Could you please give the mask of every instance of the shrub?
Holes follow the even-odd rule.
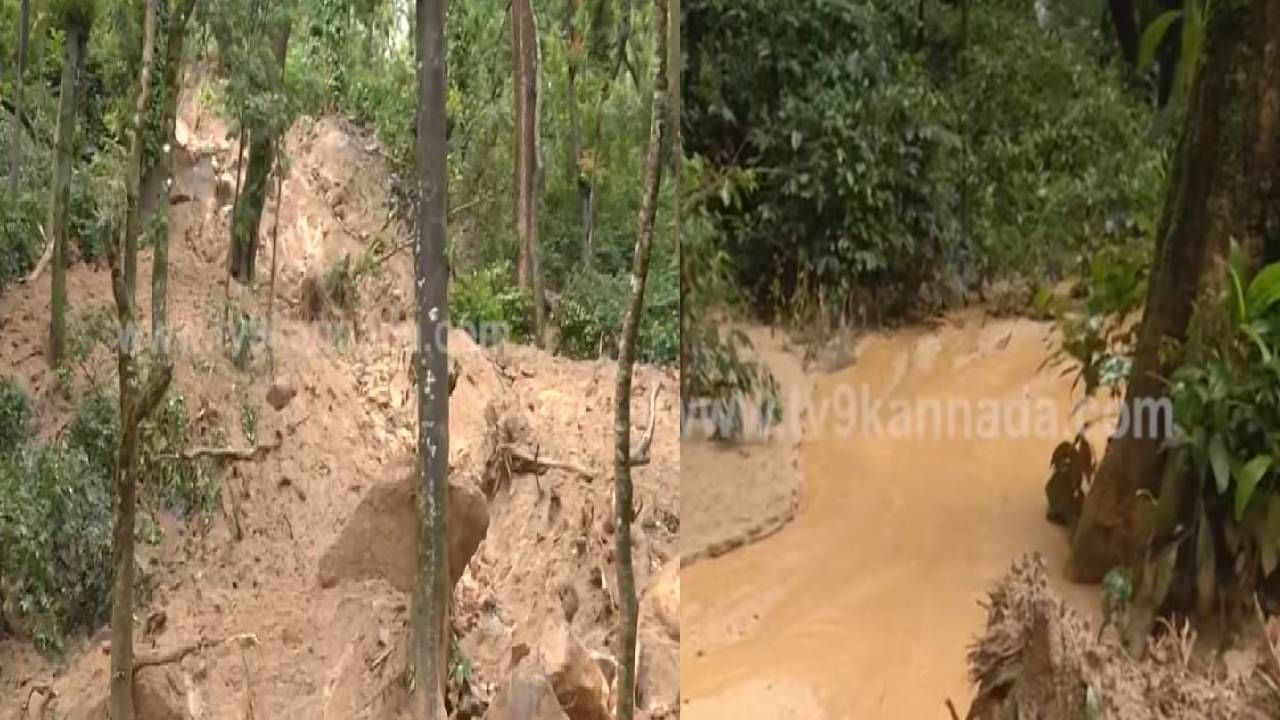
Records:
[[[4,378],[0,380],[0,458],[14,453],[30,434],[33,415],[30,401],[23,390],[11,379]]]
[[[517,342],[528,342],[533,336],[533,303],[530,294],[516,286],[510,263],[497,262],[455,279],[450,290],[450,309],[453,325],[467,330],[478,341],[482,341],[489,328],[503,327],[508,338]]]
[[[558,352],[576,358],[592,358],[616,355],[624,318],[631,296],[630,271],[608,274],[592,269],[572,275],[559,300],[553,320],[558,332]],[[655,247],[646,288],[645,306],[637,331],[636,360],[644,363],[669,364],[676,361],[679,342],[679,300],[675,269],[661,258],[659,248]]]

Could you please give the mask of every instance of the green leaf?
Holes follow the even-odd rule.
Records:
[[[1242,287],[1241,276],[1234,265],[1229,268],[1232,285],[1233,302],[1232,304],[1233,318],[1235,323],[1240,324],[1246,320],[1247,304],[1244,292]]]
[[[1268,311],[1270,307],[1280,300],[1280,263],[1272,263],[1264,268],[1250,283],[1246,296],[1246,306],[1251,317],[1256,317]]]
[[[1152,64],[1158,46],[1172,23],[1183,15],[1180,10],[1171,10],[1163,13],[1148,25],[1141,38],[1137,64],[1139,70],[1144,71]]]
[[[1225,493],[1229,487],[1230,475],[1230,459],[1221,434],[1215,433],[1209,443],[1209,458],[1212,465],[1215,481],[1219,494]]]
[[[1240,520],[1259,482],[1270,468],[1273,460],[1270,455],[1260,455],[1255,457],[1240,469],[1237,475],[1237,485],[1235,497],[1235,520]]]

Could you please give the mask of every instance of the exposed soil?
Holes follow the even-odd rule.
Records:
[[[252,444],[240,431],[242,407],[257,411],[257,441],[282,443],[259,459],[220,467],[220,505],[204,523],[163,518],[164,540],[139,552],[155,592],[148,606],[138,608],[137,654],[145,656],[199,644],[184,658],[137,673],[141,718],[395,718],[403,705],[408,581],[414,551],[409,511],[416,414],[408,365],[413,339],[411,258],[403,251],[360,280],[357,311],[327,308],[319,323],[308,323],[303,285],[344,255],[381,257],[408,235],[387,213],[388,176],[374,139],[337,117],[298,121],[286,140],[291,166],[279,212],[279,268],[273,312],[280,326],[273,354],[257,344],[248,371],[234,369],[215,330],[223,309],[227,224],[236,152],[223,123],[197,106],[190,82],[182,99],[170,231],[169,303],[171,328],[182,333],[173,389],[185,395],[195,441],[205,445],[221,429],[234,447]],[[450,401],[450,465],[459,522],[484,539],[460,572],[454,594],[453,624],[470,667],[467,703],[479,714],[514,669],[539,646],[547,619],[562,621],[603,672],[616,663],[612,506],[612,361],[574,362],[519,346],[480,347],[456,330],[448,340],[460,374]],[[678,619],[658,595],[679,592],[675,568],[679,525],[678,381],[668,370],[637,366],[632,398],[635,439],[649,425],[651,388],[660,383],[650,464],[633,470],[639,512],[633,553],[643,601],[640,705],[652,718],[678,714]],[[109,665],[105,629],[72,645],[62,661],[49,661],[20,639],[0,642],[0,718],[101,718]],[[15,286],[0,298],[0,362],[37,400],[40,437],[54,437],[70,418],[77,397],[96,379],[115,384],[105,347],[74,373],[72,391],[63,396],[40,351],[47,333],[49,273],[30,286]],[[78,262],[67,273],[71,309],[102,307],[113,313],[106,270]],[[251,290],[232,285],[232,295],[257,318],[265,314],[275,196],[266,200],[258,283]],[[538,472],[503,458],[504,442],[580,468]],[[297,395],[278,412],[265,401],[272,380],[272,354],[276,380],[292,385]],[[140,254],[138,304],[148,327],[150,250]],[[661,576],[665,587],[645,592]]]

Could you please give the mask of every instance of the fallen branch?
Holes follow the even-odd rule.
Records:
[[[634,467],[648,465],[651,459],[650,450],[656,423],[656,403],[659,392],[662,386],[661,381],[654,386],[650,396],[648,426],[637,447],[633,452],[629,460],[630,466]]]
[[[191,644],[185,645],[163,654],[140,657],[134,660],[133,669],[134,674],[147,667],[160,666],[179,662],[192,653],[238,640],[247,641],[251,644],[256,645],[261,644],[254,633],[243,633],[224,638],[220,640],[201,640]]]
[[[55,243],[49,242],[41,225],[37,222],[37,228],[40,232],[41,236],[45,241],[45,248],[41,257],[33,271],[23,280],[24,284],[30,284],[36,281],[52,258]]]
[[[501,444],[498,448],[500,452],[504,453],[509,464],[514,460],[520,463],[513,468],[516,472],[541,474],[551,469],[559,469],[574,473],[587,478],[594,478],[593,472],[576,464],[541,456],[539,451],[530,451],[515,445],[507,444]]]
[[[228,462],[257,460],[282,446],[283,435],[277,432],[275,441],[270,443],[261,443],[252,448],[216,447],[200,447],[192,448],[176,453],[169,453],[158,455],[156,459],[174,460],[178,459],[189,460],[204,458],[212,458]]]

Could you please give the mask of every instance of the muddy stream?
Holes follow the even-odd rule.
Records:
[[[1052,350],[1050,325],[1022,319],[994,319],[974,310],[949,317],[937,325],[865,336],[857,344],[856,363],[835,373],[805,377],[781,372],[786,398],[795,410],[797,391],[812,386],[802,430],[795,427],[793,441],[754,445],[737,455],[755,454],[764,473],[777,473],[775,454],[795,451],[800,504],[793,520],[776,533],[721,556],[694,563],[682,571],[683,599],[682,688],[687,716],[693,720],[798,718],[948,718],[944,701],[950,697],[963,717],[972,693],[966,676],[965,651],[986,616],[977,602],[1017,556],[1034,551],[1044,554],[1054,572],[1056,588],[1075,608],[1097,619],[1097,589],[1069,585],[1061,576],[1067,550],[1066,532],[1046,522],[1044,487],[1051,449],[1074,430],[1071,378],[1041,365]],[[711,451],[693,447],[696,458]]]

